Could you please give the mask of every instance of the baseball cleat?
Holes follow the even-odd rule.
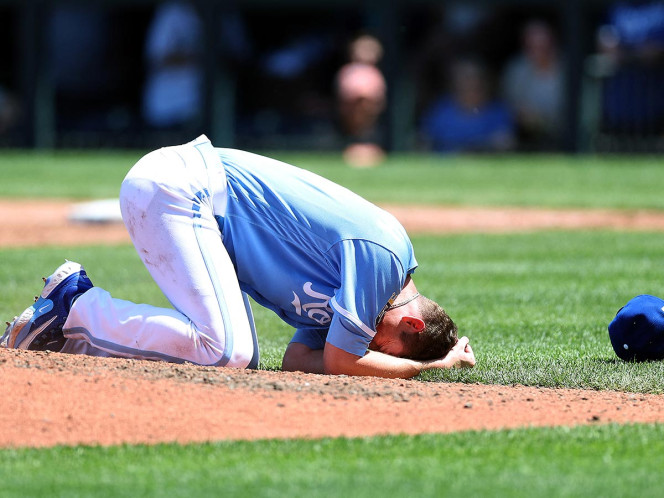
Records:
[[[0,341],[0,346],[11,348],[30,350],[42,350],[60,351],[66,340],[63,334],[62,329],[74,300],[93,286],[81,264],[66,260],[50,277],[44,279],[44,287],[40,295],[36,297],[36,301],[11,322],[7,322],[8,326]]]

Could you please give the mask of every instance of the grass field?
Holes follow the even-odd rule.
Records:
[[[0,451],[1,496],[69,497],[82,496],[117,497],[168,496],[279,497],[436,496],[493,497],[657,497],[661,496],[661,456],[664,451],[664,426],[638,425],[462,433],[446,435],[401,436],[361,439],[342,439],[235,442],[183,446],[171,445],[101,448],[93,447],[11,450]]]
[[[379,493],[384,495],[575,496],[660,496],[664,491],[656,463],[662,453],[662,426],[617,427],[538,430],[345,440],[222,443],[209,445],[0,451],[0,496],[86,496],[190,496],[216,494],[226,496],[362,496]],[[479,362],[474,370],[430,373],[423,380],[577,387],[659,393],[664,391],[663,363],[629,364],[615,360],[605,328],[619,307],[638,293],[661,294],[664,233],[631,233],[612,231],[565,232],[548,231],[503,235],[413,236],[421,271],[417,275],[418,289],[444,304],[474,345]],[[376,171],[354,171],[343,167],[335,157],[305,155],[281,155],[283,159],[302,164],[377,201],[478,205],[514,205],[664,209],[664,177],[655,158],[480,157],[439,159],[413,156],[396,157]],[[93,281],[125,299],[166,304],[130,246],[0,250],[0,279],[3,283],[0,317],[10,318],[15,311],[24,308],[40,287],[40,279],[65,258],[83,261]],[[0,197],[43,197],[95,198],[117,196],[119,182],[140,153],[38,155],[8,152],[0,156]],[[257,327],[261,332],[262,368],[277,369],[291,330],[267,312],[256,308]]]
[[[622,157],[511,156],[499,157],[486,156],[466,157],[395,156],[378,169],[360,170],[345,167],[337,156],[304,154],[276,154],[272,156],[312,170],[357,192],[375,202],[476,205],[548,206],[557,207],[610,207],[636,209],[646,208],[664,209],[664,179],[660,173],[661,162],[658,158]],[[0,154],[0,197],[27,197],[42,196],[81,199],[117,196],[120,183],[127,171],[143,155],[142,151],[94,153],[89,152],[44,154],[16,152]]]

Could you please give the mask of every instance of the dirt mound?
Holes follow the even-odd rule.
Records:
[[[0,432],[0,447],[47,446],[58,444],[100,444],[180,442],[238,439],[344,436],[457,431],[463,430],[624,422],[664,422],[664,396],[526,387],[430,383],[413,380],[391,380],[205,367],[0,349],[0,370],[4,382],[0,384],[0,397],[8,407],[0,412],[0,425],[12,429]]]

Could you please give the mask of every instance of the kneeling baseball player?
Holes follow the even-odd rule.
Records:
[[[91,283],[81,264],[67,261],[48,278],[38,300],[9,324],[1,340],[4,347],[220,366],[256,368],[260,357],[248,296],[297,329],[283,356],[283,370],[317,373],[409,378],[431,368],[472,367],[476,362],[467,337],[458,338],[456,325],[439,305],[418,293],[412,275],[417,265],[410,240],[401,224],[391,215],[344,188],[310,172],[265,157],[238,150],[215,148],[204,135],[185,145],[164,148],[147,154],[132,168],[121,185],[120,200],[122,216],[138,255],[173,306],[173,310],[118,299]]]

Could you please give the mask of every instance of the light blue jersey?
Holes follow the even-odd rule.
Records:
[[[312,173],[269,158],[237,150],[216,148],[228,177],[228,202],[224,218],[219,220],[225,246],[236,269],[240,287],[258,303],[274,311],[285,321],[297,329],[292,341],[305,344],[313,349],[323,349],[326,340],[340,349],[359,356],[364,355],[375,333],[376,320],[380,312],[399,294],[407,277],[417,266],[411,243],[403,227],[393,216],[346,189]]]

